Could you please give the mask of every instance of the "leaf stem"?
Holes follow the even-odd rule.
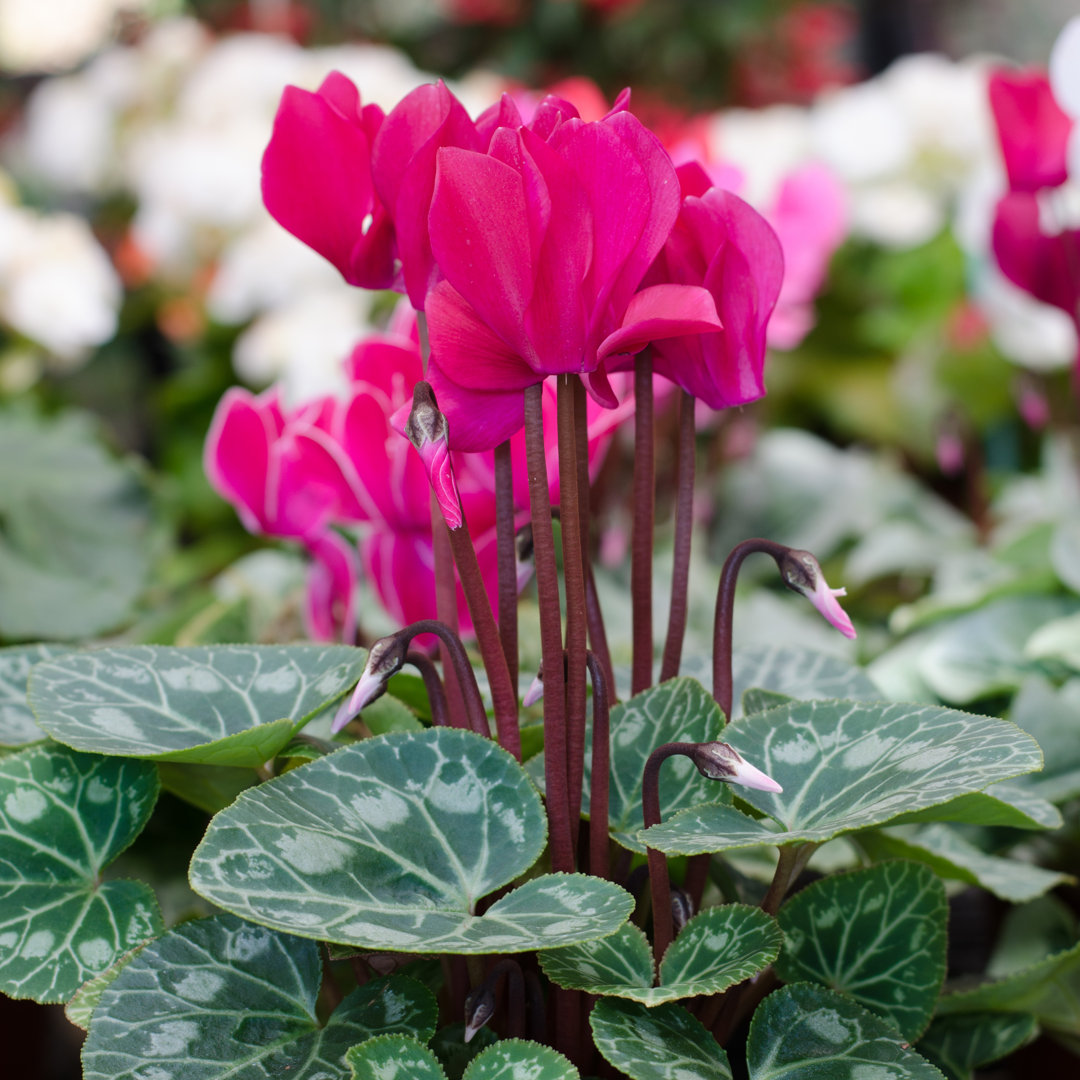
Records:
[[[446,693],[436,667],[428,656],[417,650],[410,650],[406,656],[406,661],[418,670],[423,680],[431,711],[432,725],[437,726],[448,726],[448,714]]]
[[[553,872],[572,872],[574,868],[567,790],[565,692],[560,602],[543,431],[542,383],[537,383],[524,390],[524,417],[533,544],[540,620],[541,649],[545,678],[543,713],[545,760],[545,793],[549,827],[551,863]]]
[[[456,635],[459,628],[457,604],[456,578],[452,553],[447,529],[433,491],[430,496],[430,504],[437,617],[439,622]],[[447,699],[449,725],[456,728],[469,727],[468,709],[464,689],[458,678],[457,672],[448,645],[440,638],[440,654]]]
[[[652,684],[652,569],[655,489],[653,381],[653,368],[651,356],[646,349],[635,361],[635,436],[633,490],[633,519],[631,545],[632,640],[632,694],[638,694]]]

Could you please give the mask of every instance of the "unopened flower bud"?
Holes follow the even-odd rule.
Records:
[[[522,699],[522,706],[527,708],[539,702],[543,697],[544,690],[543,683],[543,671],[541,667],[530,685],[527,689]]]
[[[694,914],[694,906],[690,896],[681,888],[671,888],[671,901],[673,928],[675,934],[677,935]]]
[[[374,701],[385,692],[388,679],[399,671],[405,663],[409,642],[398,635],[391,635],[375,642],[370,649],[365,667],[352,694],[339,708],[331,725],[331,733],[336,734],[367,705]]]
[[[485,983],[468,994],[465,999],[464,1008],[465,1027],[464,1042],[469,1042],[478,1031],[489,1022],[494,1014],[496,1006],[496,1000],[493,990]]]
[[[404,426],[404,433],[419,452],[426,468],[431,486],[447,526],[451,529],[461,528],[463,521],[460,499],[449,454],[447,420],[438,408],[433,390],[427,382],[419,380],[414,387],[412,407]]]
[[[743,759],[741,755],[727,743],[715,741],[698,744],[690,756],[701,774],[710,779],[737,784],[750,788],[769,792],[780,793],[783,789],[777,782]]]
[[[788,587],[809,599],[826,620],[848,638],[856,638],[856,632],[848,616],[835,598],[846,595],[846,588],[832,589],[827,585],[818,560],[808,551],[790,548],[778,561],[783,581]]]

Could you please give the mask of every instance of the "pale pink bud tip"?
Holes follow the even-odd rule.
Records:
[[[536,704],[543,698],[544,691],[542,673],[538,673],[526,691],[522,699],[522,706],[526,708]]]
[[[405,434],[420,453],[441,512],[449,529],[457,529],[463,525],[461,506],[448,448],[448,425],[445,417],[438,409],[433,390],[427,382],[421,381],[414,386],[413,405],[405,426]]]
[[[852,639],[856,637],[856,632],[849,617],[835,598],[846,595],[846,588],[834,589],[829,588],[817,560],[809,551],[789,549],[778,562],[785,585],[809,599],[827,621],[847,637]]]
[[[365,668],[351,696],[339,707],[331,726],[331,734],[337,734],[368,704],[379,696],[385,686],[385,679],[377,675],[371,673]]]
[[[702,774],[711,779],[738,784],[754,789],[777,793],[782,792],[782,787],[773,779],[749,763],[732,747],[726,743],[718,741],[698,744],[691,755],[695,765]]]
[[[856,632],[850,619],[835,597],[846,595],[846,588],[833,589],[829,588],[821,576],[818,581],[813,595],[809,599],[828,622],[851,640],[856,637]]]
[[[405,662],[407,653],[407,639],[396,634],[378,640],[372,645],[364,668],[352,694],[339,708],[331,725],[331,733],[336,734],[367,705],[385,693],[388,678],[400,671]]]

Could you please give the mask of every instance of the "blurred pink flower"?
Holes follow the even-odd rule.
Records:
[[[1059,186],[1068,178],[1067,147],[1073,121],[1061,108],[1055,99],[1047,76],[1039,71],[996,71],[989,78],[989,96],[1011,191],[1035,192],[1042,188]]]

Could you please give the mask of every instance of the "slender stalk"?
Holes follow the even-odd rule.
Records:
[[[652,572],[655,482],[652,373],[653,367],[648,350],[637,357],[635,364],[635,447],[634,454],[632,547],[631,551],[632,631],[632,693],[636,694],[648,688],[652,682]]]
[[[434,493],[430,497],[435,585],[436,593],[436,609],[438,621],[456,635],[459,629],[456,582],[453,558],[448,533]],[[464,690],[459,680],[447,645],[440,639],[440,656],[447,699],[449,725],[458,728],[469,727],[469,722]]]
[[[776,914],[796,872],[801,845],[789,845],[778,848],[778,860],[774,876],[764,899],[761,904],[762,910],[771,915]]]
[[[496,522],[498,576],[498,620],[499,634],[512,686],[516,688],[518,683],[518,603],[512,466],[510,444],[508,440],[496,446],[494,456],[495,470]]]
[[[462,692],[467,722],[464,726],[490,738],[490,730],[482,698],[464,646],[456,633],[438,620],[418,620],[393,636],[401,639],[406,649],[413,639],[420,634],[429,633],[437,635],[451,662],[446,674],[452,671]]]
[[[517,760],[521,761],[520,728],[518,722],[518,701],[516,688],[511,682],[502,644],[480,570],[474,546],[466,524],[458,528],[447,530],[454,559],[466,598],[484,665],[489,679],[499,744],[512,753]]]
[[[659,679],[663,682],[678,675],[687,620],[689,572],[693,518],[693,495],[695,468],[695,427],[694,422],[695,398],[684,390],[680,400],[679,436],[676,487],[674,554],[669,620]]]
[[[545,675],[543,706],[545,761],[545,786],[552,870],[556,872],[573,872],[574,866],[568,801],[566,755],[565,685],[562,657],[563,650],[559,593],[543,433],[542,384],[538,383],[524,390],[524,416],[534,555],[540,616],[541,652]]]
[[[566,674],[567,788],[572,841],[577,839],[583,784],[586,716],[586,614],[584,560],[584,538],[581,534],[582,516],[577,457],[578,449],[574,383],[581,381],[574,376],[562,375],[557,378],[558,426],[560,488],[560,518],[562,530],[563,573],[566,608]]]
[[[608,835],[609,813],[610,754],[609,693],[602,665],[594,652],[590,650],[586,655],[592,690],[592,711],[593,715],[591,769],[589,841],[590,874],[604,879],[610,876],[609,833]]]
[[[727,557],[721,572],[714,623],[713,668],[713,695],[728,721],[731,717],[733,689],[732,660],[733,628],[733,610],[736,584],[740,567],[747,556],[756,552],[768,553],[778,562],[790,549],[783,545],[761,538],[751,538],[737,545]]]
[[[444,687],[434,663],[423,653],[415,650],[407,652],[406,661],[418,670],[424,682],[430,706],[433,726],[447,726],[448,722],[447,701]]]
[[[694,912],[700,911],[704,890],[707,883],[709,866],[712,858],[711,854],[706,853],[692,856],[688,859],[686,875],[683,887],[690,899]]]
[[[591,563],[586,562],[586,615],[590,648],[595,654],[602,668],[611,699],[616,698],[616,686],[612,661],[594,576]]]
[[[653,913],[653,949],[657,966],[673,938],[673,926],[671,906],[671,892],[666,855],[648,846],[647,853]],[[679,742],[660,745],[650,755],[643,770],[642,787],[643,821],[646,829],[661,822],[659,797],[659,774],[662,763],[669,757],[677,755],[692,756],[698,744]]]

